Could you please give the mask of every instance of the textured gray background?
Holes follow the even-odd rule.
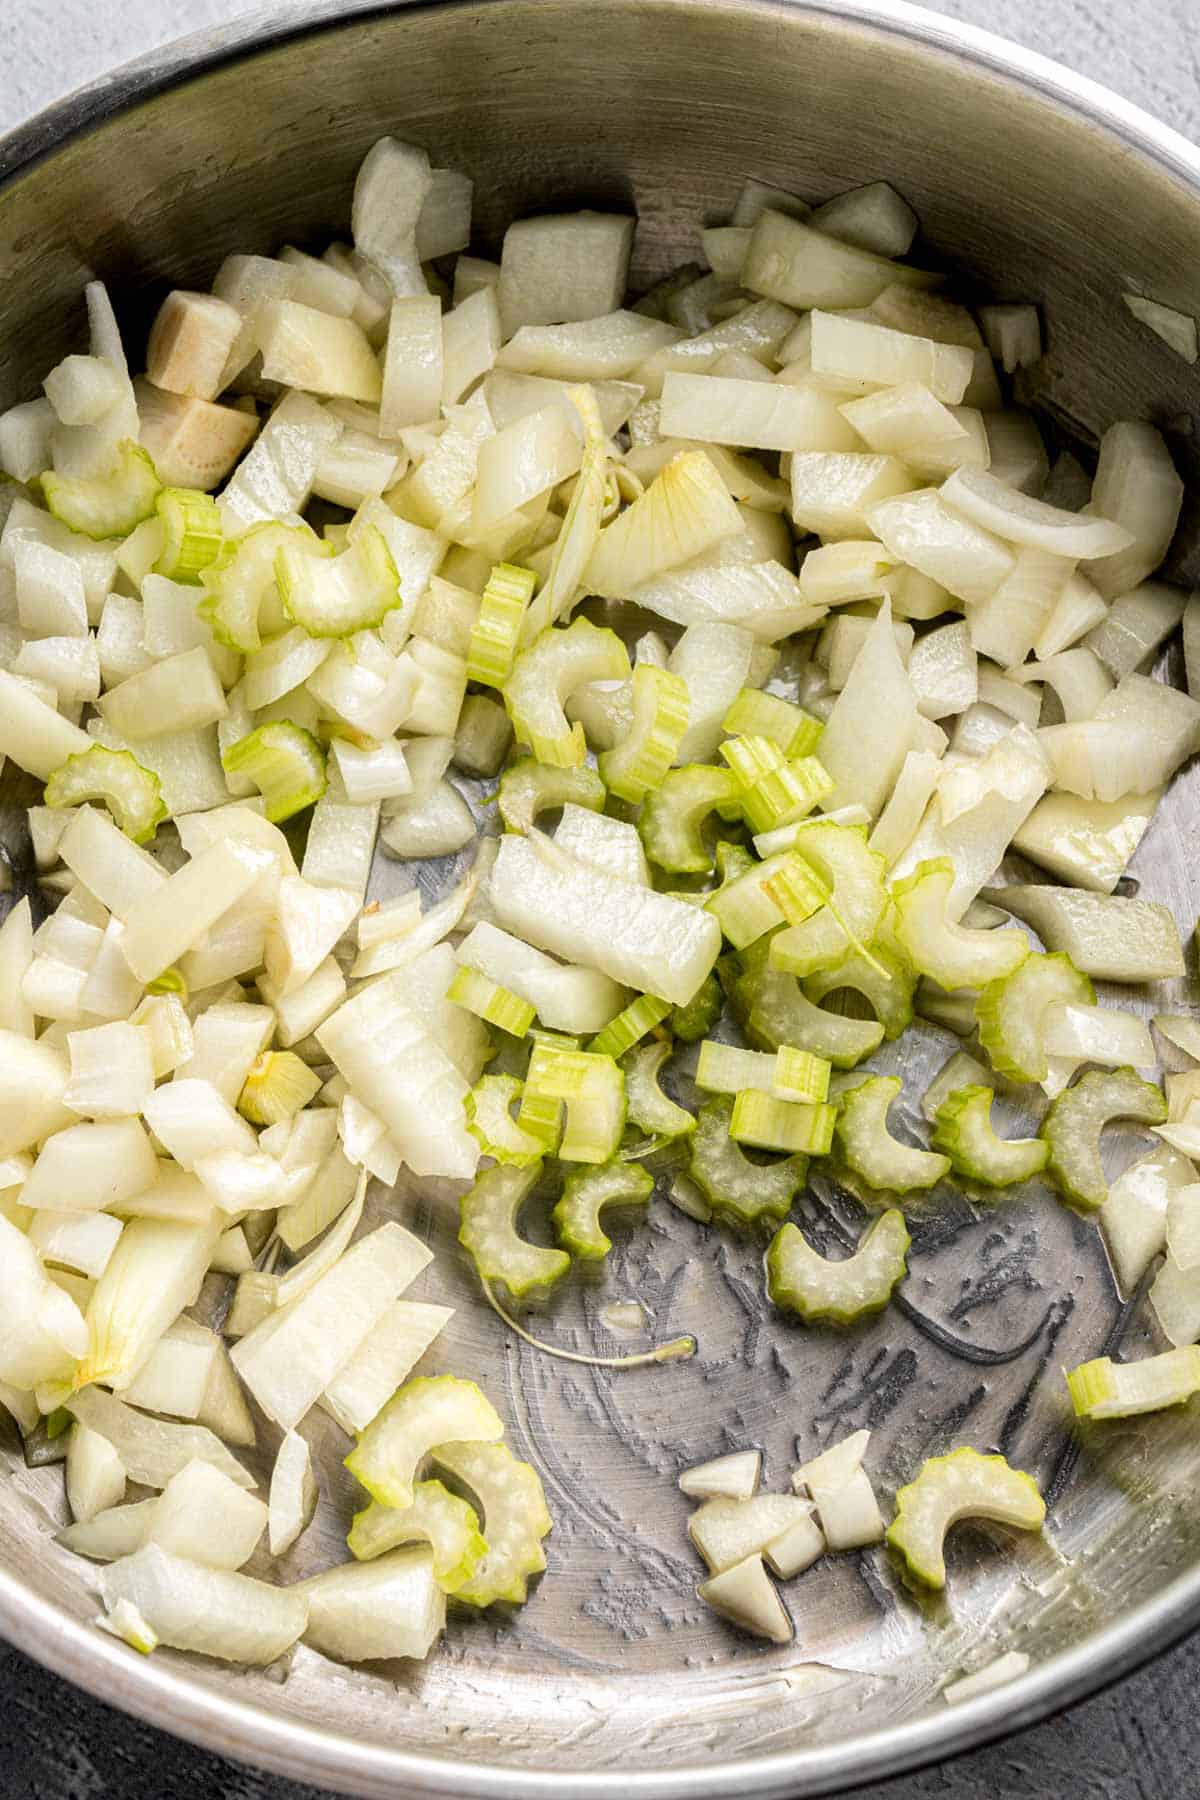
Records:
[[[864,1792],[862,1800],[1016,1800],[1032,1794],[1060,1800],[1185,1800],[1200,1793],[1195,1695],[1200,1687],[1200,1637],[1128,1681],[1070,1713],[988,1751]],[[313,1790],[239,1770],[110,1712],[0,1645],[0,1800],[311,1800]],[[1013,0],[1002,9],[991,0],[954,0],[939,10],[1005,34],[1110,86],[1193,138],[1200,137],[1200,51],[1197,46],[1197,0]],[[245,9],[233,0],[0,0],[0,131],[115,64],[187,31],[226,21]]]

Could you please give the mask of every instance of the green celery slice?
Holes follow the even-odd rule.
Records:
[[[479,611],[471,630],[467,658],[467,679],[501,689],[510,675],[536,578],[532,570],[502,563],[493,568],[481,598]]]
[[[911,1024],[914,1016],[913,999],[916,984],[913,972],[905,960],[882,945],[870,946],[869,955],[855,949],[832,967],[809,976],[803,983],[804,996],[816,1004],[839,990],[850,989],[862,995],[874,1009],[888,1041],[898,1038]]]
[[[954,866],[948,857],[922,862],[913,874],[895,883],[892,890],[896,938],[917,972],[931,978],[948,991],[965,988],[979,988],[1012,975],[1028,957],[1030,947],[1023,933],[1014,929],[992,930],[967,928],[947,918],[946,906],[955,882]]]
[[[47,470],[40,478],[43,494],[49,513],[69,528],[94,540],[126,537],[143,521],[153,516],[161,485],[149,453],[127,438],[117,445],[113,472],[99,478],[66,477]]]
[[[264,799],[266,818],[273,823],[280,823],[318,801],[327,789],[326,756],[310,731],[288,720],[277,720],[259,727],[230,746],[221,757],[225,773],[244,775],[257,786]]]
[[[387,613],[401,604],[399,576],[385,538],[376,525],[364,524],[340,554],[321,559],[310,557],[289,540],[281,544],[275,555],[275,576],[286,617],[312,637],[341,639],[380,624]]]
[[[690,1151],[689,1173],[710,1203],[715,1218],[737,1227],[749,1228],[762,1221],[783,1220],[807,1175],[808,1157],[798,1154],[770,1164],[753,1163],[729,1134],[734,1104],[726,1097],[716,1097],[700,1108]]]
[[[639,803],[664,782],[687,728],[690,703],[687,687],[680,676],[650,663],[640,663],[634,670],[632,680],[632,722],[626,738],[598,758],[600,774],[610,792],[631,803]]]
[[[955,1174],[997,1189],[1030,1179],[1046,1168],[1050,1146],[1040,1138],[1008,1140],[999,1137],[990,1121],[994,1090],[977,1084],[952,1090],[936,1109],[931,1137],[932,1147],[949,1158]]]
[[[553,1527],[539,1475],[528,1463],[520,1462],[502,1442],[471,1441],[441,1443],[434,1452],[437,1464],[474,1494],[480,1505],[488,1551],[470,1579],[457,1590],[457,1599],[482,1608],[500,1600],[519,1605],[527,1599],[529,1578],[546,1567],[541,1541]]]
[[[1108,1071],[1092,1070],[1056,1098],[1044,1118],[1040,1135],[1048,1147],[1046,1172],[1067,1202],[1092,1211],[1105,1203],[1109,1190],[1100,1157],[1101,1134],[1106,1126],[1117,1119],[1128,1119],[1150,1126],[1164,1123],[1169,1115],[1166,1100],[1158,1087],[1142,1079],[1131,1067]]]
[[[703,764],[690,764],[669,771],[655,790],[645,796],[637,824],[647,856],[660,867],[672,873],[705,873],[714,867],[713,853],[704,840],[702,828],[712,811],[737,799],[739,788],[731,772]]]
[[[778,933],[771,941],[771,963],[782,971],[804,977],[838,964],[854,944],[863,947],[874,937],[885,907],[884,859],[868,847],[865,827],[817,823],[803,830],[789,856],[802,860],[825,885],[830,898],[808,918]]]
[[[516,736],[540,762],[568,769],[583,764],[587,746],[581,724],[569,725],[564,709],[566,701],[578,687],[594,681],[630,679],[631,672],[627,650],[615,631],[591,625],[586,619],[578,618],[565,628],[548,628],[517,656],[503,691]]]
[[[521,833],[529,831],[540,813],[570,803],[595,812],[603,812],[607,792],[600,777],[591,767],[563,768],[541,763],[530,757],[523,757],[511,766],[501,777],[498,792],[499,809],[506,828]]]
[[[570,1267],[570,1258],[564,1251],[540,1247],[521,1238],[515,1226],[520,1209],[541,1175],[540,1161],[522,1167],[501,1165],[485,1170],[461,1200],[459,1240],[471,1255],[482,1280],[504,1282],[514,1297],[522,1297],[533,1289],[548,1288],[562,1278]]]
[[[899,1095],[902,1085],[900,1077],[870,1076],[843,1096],[836,1132],[841,1152],[849,1168],[874,1188],[890,1190],[900,1194],[933,1188],[950,1171],[950,1158],[907,1145],[891,1135],[886,1118],[893,1100]]]
[[[484,1075],[464,1099],[467,1129],[480,1145],[482,1152],[500,1164],[522,1168],[539,1161],[557,1142],[558,1101],[552,1103],[555,1110],[555,1127],[549,1142],[523,1128],[510,1109],[523,1100],[523,1083],[512,1075]]]
[[[672,1011],[670,1003],[648,994],[643,994],[627,1006],[588,1043],[588,1051],[618,1059],[664,1021]]]
[[[723,720],[723,731],[732,734],[764,737],[775,743],[787,760],[808,756],[817,749],[824,727],[819,720],[796,705],[757,689],[741,689]]]
[[[415,1542],[428,1542],[433,1550],[433,1577],[444,1592],[455,1593],[473,1577],[488,1550],[475,1509],[436,1480],[422,1480],[415,1485],[413,1502],[406,1508],[391,1508],[373,1500],[355,1515],[346,1543],[357,1560],[370,1560],[400,1546]]]
[[[947,1455],[926,1460],[914,1481],[896,1493],[896,1516],[887,1533],[888,1544],[902,1556],[911,1575],[927,1586],[941,1590],[946,1584],[944,1538],[953,1525],[964,1518],[983,1518],[1021,1529],[1040,1531],[1045,1519],[1045,1504],[1035,1482],[1026,1472],[1013,1469],[1002,1455],[986,1456],[963,1446]]]
[[[667,1039],[639,1046],[625,1056],[622,1066],[625,1074],[628,1123],[655,1137],[670,1140],[693,1132],[696,1128],[695,1116],[669,1098],[659,1084],[659,1071],[674,1051],[674,1044]]]
[[[1078,971],[1064,953],[1048,955],[1032,952],[1011,975],[987,983],[975,1004],[980,1042],[997,1072],[1019,1081],[1042,1082],[1048,1075],[1048,1058],[1042,1041],[1044,1016],[1048,1008],[1057,1003],[1094,1004],[1094,993],[1090,980]]]
[[[794,1311],[807,1321],[827,1319],[844,1326],[885,1307],[895,1286],[904,1277],[910,1237],[900,1210],[890,1208],[871,1223],[852,1255],[836,1263],[817,1254],[794,1224],[784,1223],[770,1244],[766,1260],[768,1294],[774,1305]]]
[[[154,565],[154,572],[180,583],[194,585],[199,583],[202,571],[212,565],[220,555],[224,546],[220,509],[213,497],[199,489],[165,488],[157,494],[155,509],[162,526],[162,548]]]
[[[611,1205],[647,1205],[655,1183],[648,1171],[635,1162],[615,1161],[577,1171],[568,1177],[552,1215],[558,1239],[565,1249],[586,1260],[603,1260],[612,1248],[612,1242],[600,1226],[600,1210]]]
[[[1189,1345],[1132,1362],[1118,1363],[1105,1356],[1080,1365],[1067,1373],[1068,1385],[1076,1416],[1098,1420],[1128,1417],[1181,1404],[1200,1389],[1200,1345]]]
[[[716,972],[711,972],[689,1002],[684,1005],[674,1007],[669,1016],[669,1027],[674,1036],[682,1042],[692,1042],[707,1035],[720,1017],[724,1003],[724,995]]]
[[[503,1436],[503,1422],[475,1383],[451,1376],[415,1377],[405,1383],[359,1436],[355,1448],[345,1459],[345,1466],[380,1504],[402,1509],[412,1504],[417,1470],[426,1456],[438,1446],[465,1441],[495,1442]]]
[[[831,1062],[837,1068],[851,1068],[873,1052],[883,1040],[884,1028],[879,1022],[846,1018],[821,1008],[808,999],[796,978],[770,966],[768,941],[760,941],[742,956],[742,972],[731,981],[733,1007],[742,1019],[752,1040],[775,1049],[785,1044],[802,1048]]]
[[[141,765],[129,751],[115,751],[99,744],[70,757],[47,777],[43,804],[53,808],[78,806],[90,801],[103,801],[121,831],[139,845],[153,837],[158,824],[168,816],[158,776]]]
[[[232,542],[227,542],[216,560],[200,570],[199,581],[206,593],[198,609],[210,625],[217,642],[248,655],[259,650],[262,644],[261,617],[264,605],[270,604],[279,616],[274,629],[281,629],[284,622],[276,584],[276,556],[283,547],[311,558],[331,558],[335,552],[332,544],[318,538],[307,524],[288,525],[265,520]]]

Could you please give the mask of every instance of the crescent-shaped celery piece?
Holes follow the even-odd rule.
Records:
[[[52,808],[75,807],[91,801],[103,801],[120,830],[137,845],[153,837],[158,824],[168,816],[158,776],[140,764],[129,750],[116,751],[95,743],[88,749],[72,756],[47,776],[43,804]]]
[[[838,1068],[849,1069],[873,1052],[883,1040],[884,1028],[879,1022],[853,1019],[824,1010],[808,999],[796,978],[770,966],[768,943],[762,940],[744,954],[742,971],[731,984],[734,1008],[743,1019],[751,1040],[775,1049],[785,1044],[799,1047],[825,1059]]]
[[[631,679],[631,670],[627,650],[615,632],[579,618],[564,628],[549,628],[517,657],[502,693],[518,740],[529,747],[537,761],[563,768],[577,767],[585,761],[586,743],[582,724],[569,725],[564,709],[565,702],[577,688],[595,681],[621,681]]]
[[[212,496],[198,489],[164,488],[156,496],[155,509],[161,528],[161,548],[152,571],[179,583],[194,585],[199,582],[202,571],[213,564],[221,553],[224,541],[220,510]]]
[[[1068,1372],[1066,1377],[1075,1413],[1079,1417],[1099,1420],[1128,1417],[1181,1404],[1200,1389],[1200,1345],[1190,1345],[1131,1362],[1117,1363],[1107,1356],[1089,1361]]]
[[[660,785],[674,761],[688,726],[690,703],[688,689],[681,676],[647,662],[639,662],[632,675],[631,722],[628,733],[613,749],[603,752],[598,760],[600,775],[610,792],[631,803],[637,804]]]
[[[676,1046],[668,1039],[640,1045],[626,1056],[622,1064],[626,1086],[627,1122],[654,1137],[669,1140],[693,1132],[697,1126],[695,1116],[669,1098],[659,1084],[659,1073]]]
[[[281,544],[275,555],[275,577],[286,617],[314,638],[343,638],[379,625],[387,613],[401,604],[399,577],[385,538],[377,527],[365,524],[341,553],[329,558],[311,558],[289,540]]]
[[[476,1497],[480,1504],[487,1551],[471,1578],[457,1590],[457,1599],[482,1608],[500,1600],[519,1605],[527,1599],[529,1578],[546,1567],[542,1541],[554,1524],[547,1509],[541,1480],[533,1466],[517,1459],[504,1443],[477,1441],[445,1442],[435,1450],[435,1462]]]
[[[868,849],[866,828],[817,823],[802,831],[790,856],[807,866],[827,890],[828,900],[801,923],[791,924],[772,939],[770,958],[773,967],[804,977],[839,963],[854,944],[865,945],[873,938],[885,908],[884,859]]]
[[[512,1107],[523,1099],[523,1083],[514,1076],[484,1075],[464,1099],[467,1131],[478,1141],[483,1153],[502,1165],[525,1168],[540,1160],[548,1147],[546,1142],[524,1130],[513,1115]]]
[[[516,1222],[519,1211],[541,1175],[541,1162],[520,1167],[500,1165],[485,1171],[460,1201],[459,1241],[470,1252],[480,1276],[486,1281],[503,1281],[513,1295],[519,1298],[534,1289],[550,1287],[568,1271],[571,1258],[561,1250],[548,1249],[528,1242],[517,1235]]]
[[[694,1042],[708,1034],[721,1016],[724,1004],[724,993],[715,971],[708,976],[688,1003],[673,1007],[667,1023],[673,1035],[682,1042]]]
[[[530,830],[541,812],[571,804],[596,812],[603,812],[607,789],[595,770],[587,766],[565,768],[541,762],[532,757],[522,757],[501,775],[497,796],[500,813],[507,830],[524,833]]]
[[[319,800],[326,790],[326,756],[310,731],[288,720],[279,720],[260,726],[227,748],[221,759],[225,773],[243,776],[254,783],[265,801],[265,817],[274,824],[287,819]]]
[[[740,787],[733,772],[702,764],[691,764],[668,771],[655,791],[645,794],[637,825],[647,856],[662,869],[674,873],[704,873],[714,868],[714,854],[704,841],[702,828],[713,811],[740,803]],[[772,907],[776,924],[780,918],[776,909]],[[709,910],[717,911],[709,902]]]
[[[919,974],[932,978],[944,989],[978,988],[1011,975],[1027,958],[1030,949],[1024,934],[1014,929],[980,930],[960,925],[948,916],[947,907],[956,876],[950,858],[936,858],[922,863],[913,874],[893,884],[894,932],[897,940]]]
[[[1131,1067],[1110,1071],[1092,1070],[1056,1098],[1045,1116],[1040,1134],[1048,1147],[1046,1174],[1069,1204],[1090,1210],[1103,1205],[1110,1191],[1100,1158],[1101,1134],[1107,1125],[1118,1119],[1129,1119],[1148,1126],[1163,1124],[1168,1116],[1167,1102],[1158,1087],[1142,1079]]]
[[[910,1238],[901,1212],[891,1208],[873,1221],[850,1257],[835,1262],[818,1255],[794,1224],[785,1223],[771,1242],[766,1256],[767,1292],[774,1305],[796,1312],[807,1321],[829,1320],[843,1326],[885,1307],[897,1283],[904,1277]]]
[[[602,1261],[612,1248],[612,1242],[600,1226],[600,1211],[609,1205],[624,1206],[645,1205],[653,1192],[654,1181],[649,1172],[636,1162],[615,1161],[577,1171],[568,1177],[552,1215],[559,1243],[569,1252],[585,1260]]]
[[[493,568],[480,600],[478,613],[472,625],[467,654],[467,674],[469,679],[491,687],[502,688],[510,675],[522,633],[522,627],[536,578],[532,570],[501,563]]]
[[[816,1004],[837,991],[849,989],[861,994],[874,1009],[888,1041],[896,1039],[913,1022],[913,1000],[916,984],[914,973],[904,960],[881,945],[871,945],[868,957],[856,949],[833,967],[809,976],[802,985],[805,997]]]
[[[970,1085],[951,1091],[936,1109],[931,1137],[932,1147],[949,1158],[954,1172],[968,1180],[992,1187],[1004,1187],[1033,1178],[1045,1168],[1049,1157],[1049,1145],[1041,1138],[1010,1140],[999,1138],[990,1120],[994,1091],[984,1085]]]
[[[248,655],[261,649],[263,628],[271,635],[283,629],[285,623],[276,583],[276,558],[281,549],[310,558],[332,558],[333,545],[317,537],[307,524],[287,525],[273,520],[256,524],[235,540],[226,543],[218,558],[200,571],[199,580],[206,596],[197,605],[219,643]]]
[[[1019,1082],[1044,1082],[1048,1073],[1048,1056],[1042,1040],[1046,1011],[1060,1001],[1091,1006],[1095,997],[1090,980],[1078,971],[1065,953],[1046,955],[1032,951],[1012,974],[986,983],[975,1006],[980,1043],[997,1072]]]
[[[873,1187],[903,1193],[931,1189],[949,1173],[951,1164],[946,1156],[915,1148],[892,1136],[886,1119],[892,1102],[902,1092],[900,1077],[870,1076],[843,1097],[836,1128],[836,1137],[847,1166]]]
[[[785,1217],[807,1174],[808,1158],[798,1154],[770,1164],[753,1163],[730,1136],[733,1102],[721,1096],[706,1103],[699,1111],[690,1150],[689,1173],[711,1205],[715,1219],[737,1227],[751,1228],[760,1221],[779,1221]]]
[[[416,1542],[428,1542],[432,1549],[433,1577],[445,1593],[455,1593],[474,1575],[488,1548],[474,1508],[435,1479],[417,1482],[412,1503],[406,1508],[391,1508],[373,1500],[355,1515],[346,1542],[355,1559],[366,1562],[399,1546]]]
[[[94,540],[126,537],[143,521],[153,516],[161,485],[150,455],[132,440],[124,439],[116,447],[114,468],[107,475],[91,478],[63,476],[47,470],[40,478],[45,503],[51,515],[72,530]]]
[[[964,1446],[946,1455],[926,1460],[915,1480],[896,1493],[896,1515],[887,1532],[887,1543],[902,1556],[912,1577],[930,1587],[941,1590],[946,1584],[944,1538],[954,1524],[966,1518],[982,1518],[1025,1530],[1041,1531],[1045,1517],[1045,1504],[1034,1480],[1023,1471],[1013,1469],[1002,1455],[985,1456]]]
[[[402,1386],[359,1436],[354,1450],[345,1458],[345,1467],[358,1479],[375,1501],[394,1508],[407,1508],[413,1502],[417,1471],[425,1457],[438,1446],[471,1442],[495,1443],[503,1436],[503,1424],[492,1406],[475,1383],[451,1376],[412,1378]]]

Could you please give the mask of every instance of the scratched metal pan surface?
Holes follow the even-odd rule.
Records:
[[[1144,1308],[1119,1305],[1097,1233],[1033,1187],[986,1208],[946,1190],[914,1220],[911,1271],[896,1305],[847,1334],[790,1326],[765,1307],[759,1246],[691,1222],[659,1197],[645,1226],[623,1235],[601,1282],[574,1281],[537,1324],[562,1344],[617,1352],[688,1330],[701,1341],[695,1362],[618,1376],[552,1362],[523,1347],[479,1304],[456,1244],[451,1193],[406,1190],[371,1203],[430,1236],[439,1255],[421,1291],[459,1308],[433,1365],[480,1375],[507,1415],[514,1445],[541,1468],[555,1522],[547,1574],[524,1610],[455,1622],[427,1666],[349,1671],[300,1649],[284,1672],[244,1673],[164,1652],[144,1662],[93,1629],[84,1569],[51,1542],[64,1516],[59,1469],[26,1469],[11,1438],[0,1446],[0,1630],[32,1654],[101,1696],[210,1747],[330,1787],[371,1795],[716,1797],[826,1794],[1017,1727],[1127,1669],[1200,1619],[1199,1438],[1186,1412],[1077,1437],[1068,1426],[1061,1368],[1102,1350],[1153,1346]],[[747,175],[820,197],[886,175],[918,208],[928,249],[979,291],[1042,303],[1049,335],[1036,401],[1084,451],[1114,417],[1150,416],[1168,430],[1181,466],[1196,483],[1197,375],[1127,316],[1119,296],[1128,287],[1190,312],[1200,311],[1200,159],[1191,146],[1117,98],[1032,55],[909,6],[815,0],[493,0],[407,9],[295,6],[165,51],[71,99],[0,144],[0,403],[29,397],[46,368],[78,342],[80,285],[94,273],[110,281],[135,336],[167,284],[204,285],[225,252],[315,242],[344,227],[354,165],[377,135],[394,131],[475,176],[484,247],[518,214],[566,203],[637,207],[639,281],[693,254],[699,224],[724,216]],[[767,1486],[781,1487],[794,1460],[860,1425],[872,1428],[871,1468],[885,1494],[954,1442],[999,1449],[1037,1475],[1052,1501],[1045,1543],[958,1532],[947,1599],[923,1607],[898,1588],[880,1552],[830,1558],[784,1590],[797,1627],[792,1648],[760,1649],[698,1605],[678,1470],[736,1445],[761,1446]],[[1195,774],[1181,776],[1132,864],[1130,884],[1170,904],[1185,934],[1200,911]],[[282,1569],[292,1579],[338,1558],[353,1499],[338,1435],[320,1418],[312,1428],[324,1489],[319,1519]],[[1024,1681],[954,1712],[938,1696],[945,1679],[1010,1647],[1033,1658]],[[834,1246],[861,1225],[852,1199],[818,1179],[801,1205],[816,1241]],[[954,1040],[927,1028],[892,1053],[912,1104]],[[18,813],[8,811],[5,845],[21,887],[30,863]],[[645,1332],[615,1336],[607,1306],[630,1298],[642,1306]],[[1174,560],[1177,578],[1195,573],[1190,521]],[[1193,979],[1143,1002],[1195,1003]],[[456,871],[430,864],[421,883],[433,895]],[[397,882],[395,866],[380,863],[378,892]]]

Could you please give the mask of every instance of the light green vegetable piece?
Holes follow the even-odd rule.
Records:
[[[1043,1041],[1043,1027],[1046,1010],[1060,1001],[1089,1006],[1095,1002],[1091,983],[1064,954],[1045,955],[1032,952],[1012,974],[986,983],[975,1006],[980,1042],[996,1071],[1017,1081],[1040,1082],[1046,1079],[1049,1064]]]
[[[265,802],[265,816],[271,823],[280,823],[321,799],[327,784],[325,754],[312,733],[289,720],[277,720],[260,726],[228,747],[221,758],[225,772],[245,776],[257,786]]]
[[[955,881],[955,869],[949,857],[923,862],[912,875],[893,884],[894,935],[915,969],[949,991],[964,988],[978,988],[1011,975],[1029,956],[1029,946],[1024,934],[1016,930],[981,930],[962,926],[947,916],[947,906]]]
[[[931,1140],[934,1149],[949,1157],[954,1172],[966,1179],[999,1188],[1030,1179],[1046,1167],[1050,1146],[1040,1138],[1009,1140],[998,1137],[990,1121],[994,1090],[982,1085],[970,1085],[952,1091],[939,1105],[934,1118]]]
[[[826,1320],[845,1326],[886,1306],[893,1290],[906,1272],[906,1254],[911,1241],[901,1212],[890,1208],[871,1223],[852,1256],[835,1262],[818,1255],[794,1224],[784,1223],[770,1244],[766,1259],[768,1295],[775,1305],[795,1312],[808,1322]]]
[[[523,833],[530,831],[540,813],[571,803],[594,812],[603,812],[606,799],[606,789],[599,775],[590,767],[567,768],[541,763],[530,757],[520,759],[502,774],[498,790],[498,803],[501,816],[508,830]]]
[[[472,1577],[457,1590],[457,1599],[482,1608],[501,1600],[520,1605],[528,1596],[528,1579],[546,1568],[542,1541],[553,1526],[538,1473],[527,1463],[519,1461],[503,1443],[476,1441],[443,1443],[434,1451],[437,1464],[474,1494],[480,1506],[488,1550]]]
[[[731,982],[733,1004],[752,1041],[774,1050],[786,1043],[820,1056],[841,1070],[853,1067],[877,1048],[885,1034],[881,1023],[844,1017],[814,1004],[802,990],[796,978],[770,966],[768,942],[753,944],[742,958],[742,971]]]
[[[599,757],[600,775],[611,792],[631,803],[639,803],[662,783],[673,762],[687,728],[690,704],[687,686],[679,675],[645,662],[635,667],[632,679],[632,719],[629,731],[619,744]]]
[[[930,1587],[941,1590],[946,1584],[944,1541],[947,1532],[958,1522],[967,1518],[982,1518],[1024,1530],[1042,1530],[1046,1507],[1035,1482],[1026,1472],[1013,1469],[1002,1455],[986,1456],[964,1446],[947,1455],[927,1459],[914,1481],[899,1490],[896,1496],[896,1515],[887,1533],[888,1544],[902,1556],[912,1577]]]
[[[932,1188],[950,1172],[950,1158],[907,1145],[890,1133],[886,1115],[903,1086],[899,1077],[872,1076],[844,1095],[836,1128],[837,1141],[848,1167],[872,1187],[903,1193]]]
[[[522,1168],[539,1161],[545,1152],[546,1144],[522,1128],[511,1109],[523,1099],[523,1083],[513,1076],[484,1075],[464,1099],[467,1129],[479,1144],[484,1154],[493,1158],[499,1164]]]
[[[47,778],[43,803],[52,808],[77,806],[92,801],[103,801],[118,826],[134,843],[143,843],[153,837],[158,824],[168,816],[158,776],[141,765],[129,751],[116,751],[99,744],[70,757]]]
[[[639,814],[638,827],[647,856],[662,869],[675,873],[704,873],[714,867],[714,852],[704,841],[703,826],[714,810],[736,803],[741,789],[732,772],[704,764],[690,764],[669,771],[655,790],[646,795]]]
[[[795,1196],[807,1176],[808,1157],[798,1154],[770,1164],[753,1163],[729,1134],[734,1102],[726,1096],[717,1096],[700,1108],[691,1145],[689,1172],[710,1203],[715,1218],[734,1227],[750,1228],[762,1221],[776,1221],[785,1218]]]
[[[1093,978],[1135,983],[1182,976],[1186,968],[1174,918],[1167,907],[1156,902],[1042,884],[1009,886],[992,892],[993,900],[1033,927],[1048,950],[1067,953],[1077,968]]]
[[[673,1007],[668,1020],[669,1028],[675,1037],[682,1042],[693,1042],[705,1037],[720,1018],[724,1003],[724,995],[716,972],[710,973],[690,1001],[684,1005]]]
[[[427,1541],[433,1549],[433,1577],[445,1593],[456,1593],[475,1574],[488,1549],[474,1508],[435,1479],[417,1482],[411,1506],[393,1509],[373,1501],[355,1515],[347,1540],[350,1551],[357,1560],[370,1560],[404,1544]]]
[[[569,1176],[552,1215],[559,1243],[567,1250],[585,1260],[602,1261],[612,1249],[612,1241],[600,1227],[600,1212],[608,1206],[646,1205],[652,1193],[654,1182],[648,1171],[635,1162],[613,1161],[602,1165],[581,1169]]]
[[[913,1021],[914,972],[904,960],[885,947],[877,944],[870,946],[869,955],[855,949],[835,966],[808,977],[803,984],[804,995],[816,1005],[832,993],[847,989],[860,993],[873,1008],[883,1028],[883,1036],[889,1041],[896,1039]]]
[[[379,1503],[393,1508],[408,1508],[413,1502],[417,1471],[425,1457],[438,1446],[471,1442],[494,1443],[503,1436],[503,1423],[477,1384],[453,1376],[415,1377],[405,1383],[359,1436],[355,1448],[345,1459],[345,1466]]]
[[[484,1171],[460,1202],[459,1240],[472,1256],[483,1280],[504,1282],[512,1294],[519,1298],[533,1289],[548,1287],[563,1277],[570,1266],[570,1258],[565,1252],[531,1244],[517,1235],[516,1222],[519,1211],[541,1174],[541,1162],[522,1167],[500,1165]]]
[[[1056,1098],[1045,1116],[1040,1133],[1049,1149],[1045,1171],[1068,1203],[1091,1211],[1103,1205],[1110,1191],[1100,1159],[1101,1134],[1107,1125],[1118,1119],[1129,1119],[1148,1126],[1164,1123],[1169,1115],[1166,1100],[1158,1087],[1140,1078],[1132,1067],[1108,1071],[1092,1070]]]
[[[248,654],[261,649],[263,631],[282,631],[286,622],[276,583],[276,556],[286,546],[292,557],[331,558],[335,546],[319,538],[306,524],[290,525],[265,520],[232,542],[227,542],[216,560],[200,570],[199,579],[206,595],[198,604],[199,613],[209,622],[215,638],[227,647]]]
[[[854,943],[864,945],[872,940],[882,917],[886,898],[884,886],[885,860],[867,847],[866,828],[816,822],[800,831],[791,855],[801,857],[827,887],[830,900],[801,923],[790,925],[771,940],[771,965],[802,978],[841,963]]]
[[[163,488],[156,497],[155,510],[162,529],[162,547],[154,566],[154,572],[177,582],[194,585],[199,582],[202,571],[213,563],[221,553],[224,543],[220,509],[213,497],[199,489]]]
[[[669,1140],[694,1132],[696,1125],[695,1116],[664,1093],[659,1082],[660,1070],[676,1048],[670,1040],[660,1040],[636,1047],[622,1061],[626,1087],[627,1122],[650,1135]]]
[[[1184,1402],[1200,1389],[1200,1345],[1190,1345],[1120,1365],[1107,1356],[1084,1363],[1067,1373],[1067,1381],[1076,1416],[1098,1420],[1127,1417],[1167,1408]]]
[[[47,470],[40,479],[48,512],[71,529],[94,540],[125,537],[154,513],[161,486],[150,454],[128,438],[118,443],[112,472],[102,477],[67,477]]]
[[[280,544],[275,557],[275,577],[286,617],[312,637],[343,638],[379,625],[387,613],[401,603],[399,576],[385,538],[377,526],[363,525],[341,553],[328,558],[313,558],[290,540]]]
[[[566,628],[548,627],[517,657],[503,692],[517,738],[528,747],[539,762],[569,769],[584,763],[586,743],[582,724],[569,725],[564,711],[565,702],[576,689],[591,682],[629,680],[631,673],[627,649],[614,631],[596,627],[584,618],[577,618]]]

